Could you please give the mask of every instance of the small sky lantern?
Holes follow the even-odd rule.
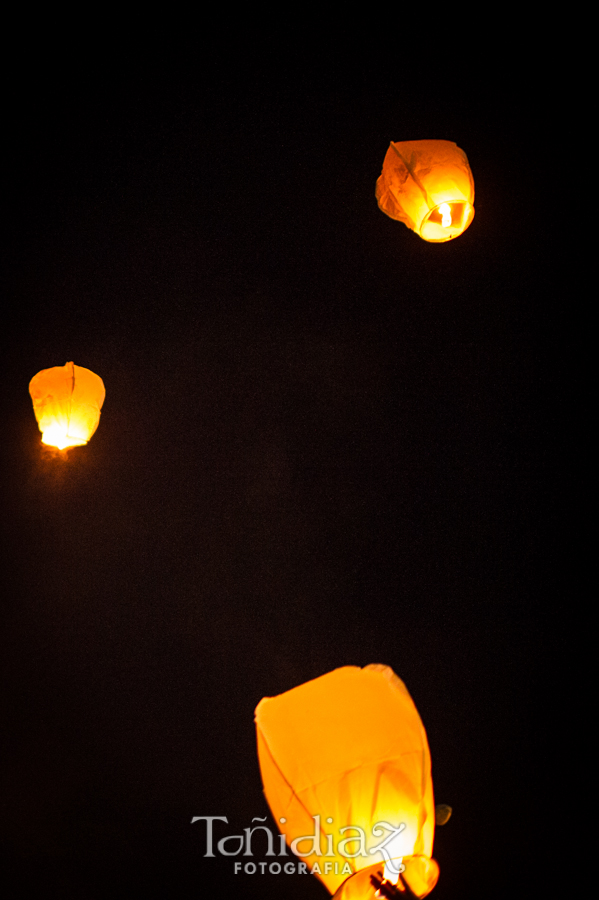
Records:
[[[42,432],[42,443],[62,449],[75,446],[85,445],[93,435],[99,423],[101,409],[105,396],[105,389],[101,378],[87,369],[68,362],[62,367],[58,366],[40,371],[34,376],[29,385],[29,391],[32,398],[35,415],[41,432]]]
[[[258,755],[266,799],[287,843],[337,900],[365,900],[386,895],[380,885],[395,885],[402,891],[401,878],[418,897],[426,896],[437,882],[439,868],[432,856],[435,821],[430,756],[426,734],[415,706],[403,682],[385,665],[371,665],[362,669],[351,666],[341,668],[275,697],[263,699],[256,708]]]
[[[474,182],[466,155],[454,142],[442,140],[391,142],[384,160],[382,173],[376,183],[376,197],[380,209],[390,217],[400,221],[426,241],[433,242],[445,242],[463,233],[470,224],[474,216]]]

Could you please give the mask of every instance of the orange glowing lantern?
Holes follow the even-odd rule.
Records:
[[[470,224],[474,216],[474,182],[466,155],[454,142],[442,140],[391,142],[384,160],[382,173],[376,183],[376,197],[380,209],[392,218],[401,221],[423,239],[430,242],[445,242],[463,233]]]
[[[403,682],[387,666],[373,665],[361,669],[353,666],[340,668],[276,697],[263,699],[256,709],[258,753],[265,795],[273,814],[294,853],[302,858],[307,870],[318,877],[337,900],[369,900],[379,895],[370,878],[378,872],[401,890],[400,873],[416,896],[425,897],[435,886],[439,870],[432,856],[435,821],[430,756],[426,734],[415,706]]]
[[[58,366],[40,371],[34,376],[29,385],[29,391],[32,398],[35,415],[41,432],[42,432],[42,443],[62,449],[75,446],[85,445],[93,435],[99,423],[101,409],[105,396],[105,389],[101,378],[89,370],[69,362],[62,367]]]

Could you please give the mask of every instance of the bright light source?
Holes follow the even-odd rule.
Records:
[[[439,212],[442,216],[442,226],[447,227],[451,226],[452,222],[451,209],[450,205],[447,203],[443,203],[438,207]]]
[[[392,860],[392,866],[387,861],[385,864],[383,874],[385,880],[395,885],[399,883],[399,875],[403,868],[401,857],[399,860]]]

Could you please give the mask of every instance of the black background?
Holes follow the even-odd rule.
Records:
[[[550,770],[549,679],[560,601],[560,418],[562,413],[563,301],[556,288],[554,225],[541,215],[551,163],[541,150],[548,104],[546,83],[518,46],[449,53],[446,71],[429,39],[406,55],[403,32],[387,44],[332,32],[317,45],[299,42],[294,29],[258,43],[222,32],[175,40],[157,25],[151,33],[108,43],[90,34],[67,53],[39,34],[6,84],[3,378],[4,755],[1,818],[6,877],[18,878],[22,897],[44,890],[67,898],[227,896],[323,899],[329,895],[314,877],[233,876],[233,860],[205,859],[205,831],[191,816],[227,815],[229,835],[267,814],[256,757],[253,712],[257,702],[345,664],[388,663],[409,686],[430,738],[436,801],[453,805],[454,817],[436,836],[440,898],[494,898],[544,876],[550,824],[541,804]],[[466,233],[448,244],[430,245],[378,211],[373,192],[389,140],[451,139],[467,152],[476,184],[475,219]],[[72,360],[102,376],[107,393],[99,428],[89,445],[60,455],[42,447],[26,387],[36,371]]]

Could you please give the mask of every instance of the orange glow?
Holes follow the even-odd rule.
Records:
[[[474,182],[466,155],[454,142],[441,140],[392,142],[384,159],[382,174],[377,181],[376,196],[380,210],[392,218],[400,221],[428,242],[445,242],[463,233],[470,224],[474,216]]]
[[[35,414],[42,436],[42,443],[62,450],[69,447],[85,445],[94,433],[99,423],[100,412],[105,396],[105,389],[101,378],[89,370],[69,362],[62,366],[41,370],[31,381],[29,387]]]
[[[369,878],[387,864],[388,880],[397,880],[402,865],[404,879],[421,898],[431,891],[437,881],[438,867],[432,856],[435,820],[429,748],[424,728],[415,706],[403,682],[387,666],[375,665],[362,669],[351,666],[340,668],[276,697],[263,699],[256,709],[258,755],[266,799],[292,850],[302,857],[309,870],[318,877],[337,900],[369,900],[376,895]]]

